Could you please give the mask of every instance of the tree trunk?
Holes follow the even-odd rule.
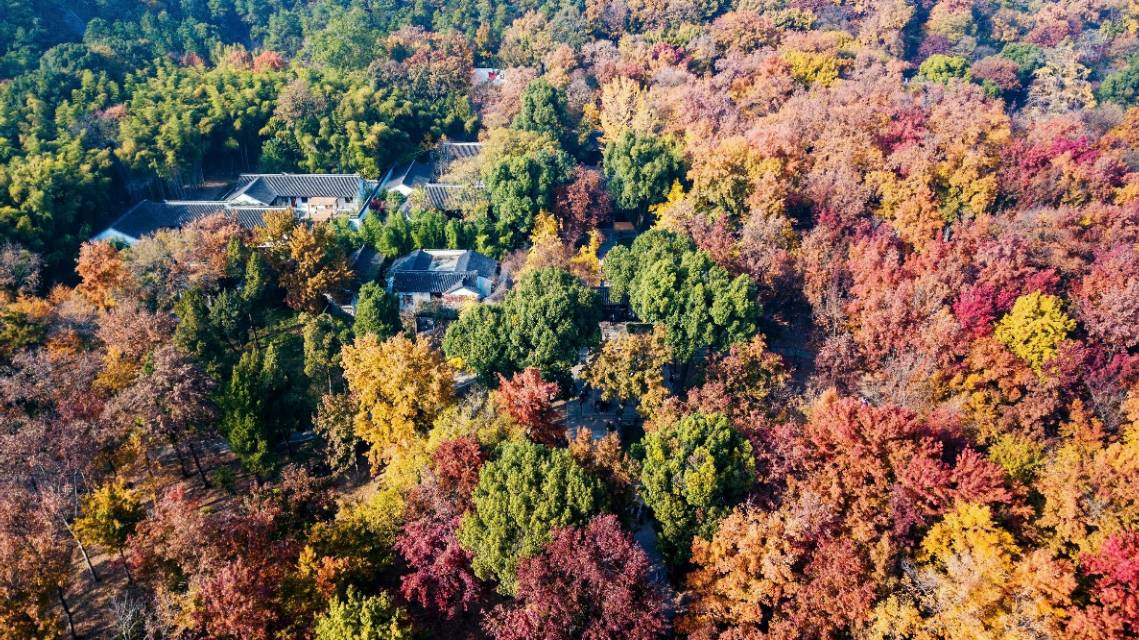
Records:
[[[57,586],[57,594],[59,602],[65,614],[70,636],[74,640],[78,640],[79,637],[75,630],[71,611],[66,601],[63,589]]]
[[[168,440],[174,451],[177,459],[181,468],[182,476],[184,478],[189,477],[191,474],[186,464],[185,458],[179,448],[177,439],[173,433],[168,433]]]
[[[97,583],[99,582],[99,578],[88,555],[82,542],[75,533],[70,524],[64,521],[64,525],[67,530],[77,545],[82,558],[93,581]]]
[[[152,496],[152,501],[156,506],[158,502],[157,485],[152,466],[151,457],[149,451],[149,447],[144,446],[143,451],[146,469]]]
[[[133,577],[130,570],[129,565],[125,556],[124,548],[120,546],[119,550],[119,558],[123,565],[126,576],[128,581],[128,585],[134,586]]]
[[[209,489],[210,485],[205,475],[198,455],[191,439],[188,444],[191,454],[194,463],[198,474],[203,484],[204,488]]]

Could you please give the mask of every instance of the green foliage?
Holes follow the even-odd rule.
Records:
[[[744,497],[755,481],[755,464],[750,443],[730,426],[724,416],[692,414],[661,430],[647,435],[644,440],[645,457],[642,471],[643,499],[652,510],[659,525],[663,553],[673,566],[681,566],[688,560],[692,539],[697,536],[710,538],[720,520]]]
[[[643,320],[664,325],[668,331],[669,343],[678,359],[687,360],[703,347],[722,349],[733,343],[746,340],[756,333],[759,309],[756,303],[753,283],[744,275],[733,278],[704,252],[694,249],[690,240],[668,231],[653,230],[640,235],[630,248],[616,247],[607,255],[603,267],[613,296],[627,296],[634,312]]]
[[[480,578],[498,580],[503,593],[514,593],[515,573],[519,560],[537,553],[549,539],[550,531],[555,528],[583,524],[592,516],[602,511],[606,503],[602,483],[577,464],[566,449],[551,449],[534,443],[510,443],[502,446],[498,459],[483,465],[472,498],[472,508],[463,518],[458,533],[459,542],[473,554],[472,567]]]
[[[329,603],[327,611],[317,618],[315,628],[315,640],[409,640],[413,637],[409,620],[405,612],[394,605],[385,592],[375,596],[363,596],[354,587],[350,587],[344,599],[334,596]]]
[[[247,308],[242,297],[225,290],[210,298],[198,289],[190,289],[175,304],[174,312],[179,320],[174,332],[174,343],[183,351],[196,357],[215,378],[224,375],[239,356],[249,328],[245,321]]]
[[[388,213],[383,222],[379,222],[379,217],[375,215],[367,217],[361,229],[363,235],[382,256],[391,259],[404,255],[411,250],[411,228],[407,219],[401,211],[394,209]]]
[[[319,393],[331,393],[342,384],[342,372],[340,360],[341,346],[350,342],[351,331],[345,322],[326,313],[315,316],[306,316],[302,333],[304,344],[304,372]]]
[[[360,78],[346,75],[309,73],[294,81],[282,91],[277,110],[264,129],[269,136],[262,167],[269,169],[286,170],[299,168],[309,172],[356,171],[367,177],[376,178],[427,134],[431,127],[426,105],[418,105],[396,90],[373,83],[362,83]]]
[[[399,308],[398,299],[385,291],[383,285],[377,282],[368,282],[361,287],[358,293],[355,319],[352,329],[356,337],[371,334],[382,340],[394,335],[400,329]]]
[[[999,55],[1015,62],[1019,68],[1018,75],[1022,84],[1027,84],[1032,78],[1037,69],[1041,68],[1045,62],[1044,52],[1035,44],[1024,42],[1014,42],[1005,45]]]
[[[968,60],[959,56],[951,56],[943,54],[933,54],[923,61],[919,67],[917,78],[925,81],[945,84],[954,79],[963,79],[967,81],[971,79]]]
[[[538,133],[522,130],[498,132],[486,145],[483,152],[486,158],[481,169],[481,176],[486,186],[491,202],[493,230],[498,237],[496,244],[508,249],[518,247],[529,236],[537,212],[550,207],[554,188],[568,179],[573,167],[572,159],[554,140]]]
[[[564,93],[550,84],[547,80],[540,78],[530,82],[521,96],[521,104],[519,112],[515,117],[512,124],[513,128],[540,134],[559,142],[561,147],[572,154],[577,147],[576,127],[569,114]]]
[[[575,277],[560,269],[546,268],[526,273],[500,304],[476,306],[464,312],[456,322],[449,326],[443,342],[443,349],[449,358],[458,358],[464,367],[475,371],[489,383],[497,372],[508,375],[529,367],[539,368],[547,380],[565,380],[578,359],[580,348],[596,345],[600,339],[598,324],[602,313],[595,294]]]
[[[221,429],[233,451],[247,469],[260,475],[270,474],[276,470],[278,464],[277,449],[289,435],[300,428],[310,412],[297,364],[296,346],[285,342],[273,342],[263,349],[255,347],[243,353],[234,368],[219,403],[223,410]]]
[[[107,150],[86,150],[78,138],[62,142],[57,150],[33,153],[12,159],[0,166],[0,242],[15,242],[42,255],[50,271],[58,275],[63,270],[71,271],[78,246],[95,232],[97,224],[105,220],[109,202],[108,192],[111,162]]]
[[[626,130],[615,140],[606,146],[603,152],[604,171],[609,181],[608,186],[616,204],[625,210],[643,213],[649,206],[664,201],[673,182],[683,176],[683,167],[680,154],[673,143],[657,135],[630,130]]]
[[[127,114],[120,124],[121,145],[115,153],[130,166],[179,183],[200,176],[203,159],[233,157],[242,168],[256,158],[260,144],[259,132],[273,113],[276,98],[284,79],[281,72],[260,73],[228,67],[219,67],[207,70],[162,65],[151,75],[142,77],[128,88],[131,98],[127,106]]]
[[[1126,107],[1134,105],[1139,94],[1139,56],[1131,60],[1125,67],[1105,77],[1097,91],[1097,97],[1103,102],[1114,102]]]

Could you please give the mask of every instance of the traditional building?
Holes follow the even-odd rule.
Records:
[[[320,221],[327,220],[336,215],[344,215],[352,219],[362,218],[372,197],[377,190],[377,183],[355,174],[242,174],[234,187],[223,199],[236,206],[242,205],[293,209],[300,217]]]
[[[456,163],[476,157],[481,152],[481,143],[473,142],[451,142],[445,141],[439,143],[424,159],[393,167],[382,182],[381,191],[394,191],[401,194],[404,198],[409,198],[417,191],[423,191],[425,205],[444,212],[459,212],[470,197],[472,186],[452,181],[448,175]]]
[[[242,174],[233,188],[219,200],[192,200],[142,201],[129,209],[106,229],[92,239],[133,244],[143,237],[161,229],[178,228],[200,218],[219,213],[230,215],[242,226],[249,228],[261,225],[268,211],[291,209],[302,219],[322,221],[341,216],[357,227],[367,214],[371,202],[378,190],[379,183],[354,174]]]
[[[412,309],[431,302],[436,302],[453,307],[472,301],[479,301],[491,294],[498,274],[498,261],[476,252],[467,250],[424,250],[420,249],[398,259],[388,268],[386,286],[389,293],[398,296],[401,310]]]

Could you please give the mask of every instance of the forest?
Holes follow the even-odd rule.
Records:
[[[1123,0],[0,0],[0,640],[104,638],[115,640],[572,640],[1123,640],[1139,636],[1139,3]],[[218,213],[125,244],[89,240],[135,201],[190,198],[208,181],[244,172],[353,173],[375,181],[443,141],[481,142],[479,153],[449,169],[465,187],[459,211],[439,211],[420,193],[382,195],[360,226],[273,212],[252,229]],[[365,277],[354,256],[371,249],[386,265],[416,249],[472,249],[499,262],[501,287],[487,300],[433,316],[441,328],[424,332],[381,278]]]

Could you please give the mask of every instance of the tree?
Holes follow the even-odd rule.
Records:
[[[575,127],[569,115],[564,94],[543,78],[537,78],[528,84],[521,97],[521,108],[512,123],[512,128],[540,134],[557,141],[563,149],[572,154],[576,148],[577,144]]]
[[[1139,345],[1139,332],[1136,327],[1139,322],[1139,285],[1133,276],[1139,269],[1139,253],[1129,246],[1117,246],[1101,253],[1075,289],[1074,305],[1082,326],[1094,337],[1111,345],[1127,349]]]
[[[1055,357],[1061,344],[1077,324],[1063,311],[1063,302],[1056,296],[1034,291],[1018,298],[1009,312],[998,322],[994,334],[997,340],[1003,343],[1016,355],[1028,363],[1038,375],[1043,373],[1045,364]]]
[[[1069,568],[1052,560],[1045,551],[1020,558],[1020,549],[1011,535],[994,522],[989,508],[962,502],[928,533],[923,542],[918,558],[921,563],[913,580],[908,579],[901,592],[887,597],[878,604],[868,634],[869,638],[936,637],[951,640],[982,637],[1019,637],[1023,635],[1057,635],[1060,631],[1060,623],[1075,583]]]
[[[304,372],[316,390],[314,395],[321,393],[333,393],[342,386],[342,376],[340,355],[343,345],[348,342],[349,332],[347,324],[326,312],[319,315],[306,317],[302,331],[304,343]]]
[[[145,510],[136,493],[128,489],[120,479],[103,485],[84,498],[82,515],[74,522],[74,528],[77,535],[88,544],[93,544],[119,553],[122,558],[129,536],[133,534],[137,525],[145,516]]]
[[[534,217],[540,210],[549,209],[555,187],[567,180],[573,165],[572,160],[554,139],[527,130],[503,130],[493,134],[484,145],[482,154],[484,158],[480,172],[488,192],[493,213],[494,230],[500,236],[497,244],[505,249],[515,248],[527,237],[533,225]]]
[[[276,448],[295,430],[305,415],[299,406],[302,400],[295,374],[291,374],[286,367],[284,349],[278,342],[272,342],[265,349],[255,348],[242,354],[231,374],[228,385],[220,402],[223,412],[221,428],[231,447],[246,468],[261,476],[277,469]]]
[[[584,523],[604,508],[606,501],[600,481],[580,467],[565,449],[552,450],[542,445],[526,443],[509,443],[500,448],[499,458],[484,465],[472,496],[472,507],[463,518],[458,531],[458,540],[472,555],[472,565],[476,575],[483,579],[496,579],[503,594],[515,593],[516,585],[515,575],[520,559],[537,554],[548,540],[552,529]]]
[[[355,434],[370,445],[369,455],[375,468],[398,448],[406,446],[429,428],[436,416],[453,401],[454,373],[439,353],[423,340],[412,341],[399,335],[382,342],[372,335],[366,335],[345,348],[342,354],[346,380],[358,406],[355,418]]]
[[[850,540],[835,540],[816,533],[789,504],[771,512],[747,506],[739,508],[722,520],[714,536],[709,540],[694,539],[692,563],[696,568],[686,576],[686,585],[694,598],[677,625],[684,631],[697,636],[758,633],[763,624],[776,637],[833,637],[850,628],[856,628],[869,614],[875,595],[875,585],[869,574],[868,563]]]
[[[411,640],[412,631],[405,612],[394,605],[386,594],[382,593],[377,596],[364,596],[351,587],[344,598],[334,596],[329,603],[327,611],[316,620],[314,630],[316,640]]]
[[[926,81],[946,84],[951,80],[959,78],[967,81],[971,79],[968,62],[965,58],[940,54],[933,54],[920,64],[917,77]]]
[[[103,309],[108,309],[114,306],[116,297],[123,295],[121,290],[129,281],[129,276],[124,267],[120,252],[108,242],[86,242],[80,248],[76,271],[82,280],[76,290],[91,303]]]
[[[553,199],[553,212],[557,219],[562,238],[572,246],[586,233],[593,231],[611,219],[612,211],[612,201],[609,193],[605,190],[601,173],[593,169],[576,167],[568,182],[555,188]]]
[[[204,440],[217,437],[217,408],[210,396],[216,385],[191,359],[171,346],[164,346],[154,352],[151,363],[135,381],[118,395],[108,408],[106,415],[125,425],[141,425],[147,437],[154,444],[170,445],[182,468],[183,476],[188,475],[183,447],[189,453],[203,485],[208,485],[197,449]]]
[[[517,640],[540,637],[555,640],[575,638],[610,638],[617,637],[643,640],[661,637],[669,630],[665,614],[668,604],[665,589],[654,581],[647,555],[612,515],[596,516],[581,528],[571,527],[557,530],[539,554],[521,561],[518,570],[517,600],[514,604],[498,606],[489,616],[486,627],[497,640]]]
[[[605,146],[603,153],[604,170],[609,182],[608,187],[617,206],[625,210],[643,214],[649,206],[663,201],[674,180],[682,177],[683,169],[681,159],[673,144],[654,134],[625,130],[614,140]]]
[[[449,621],[477,607],[483,595],[484,587],[474,574],[471,565],[471,553],[462,547],[455,535],[462,515],[470,506],[472,493],[479,480],[479,472],[485,461],[485,455],[475,437],[468,436],[441,443],[431,457],[430,473],[412,492],[407,510],[408,520],[394,546],[409,565],[410,572],[401,579],[401,594],[410,601]]]
[[[1139,633],[1139,611],[1135,607],[1139,584],[1139,533],[1132,531],[1113,535],[1105,539],[1099,551],[1094,554],[1084,554],[1080,559],[1081,573],[1088,579],[1095,580],[1090,590],[1091,603],[1085,608],[1076,609],[1069,627],[1072,637],[1084,639],[1123,639]]]
[[[358,337],[369,334],[374,335],[378,338],[385,339],[395,334],[400,328],[398,300],[384,289],[383,285],[377,282],[367,282],[360,288],[356,305],[355,321],[352,327],[354,334]]]
[[[676,358],[685,362],[703,347],[721,349],[755,335],[759,310],[754,300],[753,284],[744,276],[730,277],[724,269],[712,262],[706,253],[694,249],[690,240],[667,231],[654,230],[639,235],[630,248],[616,247],[605,257],[604,270],[614,296],[627,296],[634,312],[644,320],[661,324],[668,330],[668,341]]]
[[[692,539],[697,536],[710,537],[721,519],[744,497],[755,482],[755,463],[751,446],[744,437],[730,427],[724,417],[692,414],[661,430],[647,435],[644,440],[645,454],[641,479],[643,486],[642,497],[653,512],[659,526],[663,553],[672,566],[682,566],[688,561]]]
[[[0,292],[4,292],[10,296],[34,294],[39,287],[41,279],[42,260],[40,256],[13,243],[0,244]]]
[[[582,379],[591,386],[600,390],[603,399],[625,402],[637,400],[640,413],[650,415],[669,394],[664,381],[664,368],[672,359],[672,351],[667,342],[666,331],[658,325],[651,333],[632,333],[609,339],[603,343],[599,352],[591,359],[582,375]]]
[[[1050,547],[1068,553],[1094,553],[1109,536],[1129,529],[1139,515],[1139,454],[1133,445],[1125,442],[1103,442],[1101,424],[1096,420],[1081,424],[1084,420],[1075,419],[1064,429],[1074,436],[1051,452],[1040,466],[1033,487],[1043,497],[1039,523],[1049,534]]]
[[[42,255],[50,272],[61,274],[69,271],[76,247],[96,231],[95,226],[110,203],[110,152],[106,149],[86,149],[81,137],[68,138],[62,137],[54,148],[10,158],[0,165],[0,241],[18,243]]]
[[[314,432],[321,438],[324,448],[324,459],[333,473],[345,473],[357,467],[357,451],[361,442],[354,429],[354,420],[356,406],[348,394],[323,394],[313,422]]]
[[[704,386],[690,394],[689,403],[696,401],[706,410],[723,413],[731,418],[742,417],[767,413],[770,408],[772,396],[782,389],[790,377],[780,356],[767,350],[767,344],[763,334],[757,334],[750,341],[734,343],[726,354],[713,354],[707,363]]]
[[[1125,67],[1105,77],[1096,92],[1099,99],[1105,102],[1114,102],[1126,107],[1135,104],[1136,99],[1139,95],[1139,60],[1132,59]]]
[[[559,388],[556,382],[544,382],[540,373],[536,368],[527,368],[509,379],[499,374],[499,388],[497,392],[497,400],[500,407],[515,421],[526,429],[531,440],[554,447],[565,440],[565,428],[560,423],[560,417],[552,405],[552,400],[557,396]]]
[[[299,223],[290,209],[267,213],[265,225],[257,229],[255,241],[266,249],[266,254],[278,275],[279,283],[286,293],[285,302],[291,308],[317,314],[326,304],[325,295],[337,296],[352,277],[343,250],[326,223]]]
[[[595,345],[599,340],[600,310],[595,293],[567,272],[557,269],[546,268],[530,271],[523,276],[498,305],[483,305],[465,312],[447,330],[442,347],[450,358],[460,358],[464,367],[475,371],[488,380],[493,373],[511,374],[524,368],[537,367],[545,378],[555,380],[566,379],[577,360],[580,348]]]
[[[65,506],[54,497],[46,500],[25,490],[10,489],[0,492],[0,623],[0,638],[15,640],[31,637],[50,637],[59,634],[59,624],[55,607],[57,603],[62,607],[71,639],[77,638],[65,591],[73,574],[72,560],[74,544],[62,523],[57,510]]]

